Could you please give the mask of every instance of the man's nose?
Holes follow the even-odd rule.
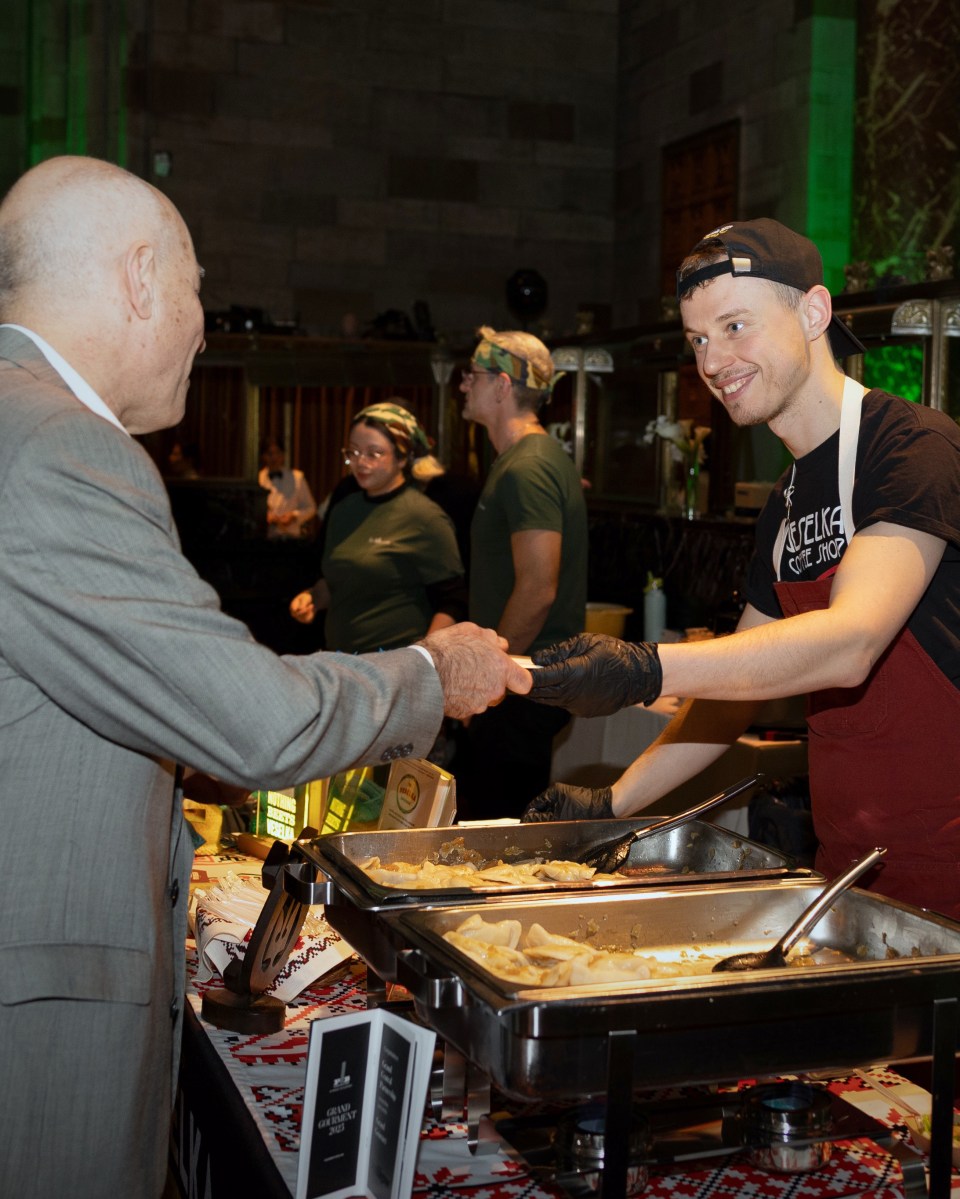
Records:
[[[733,361],[733,355],[726,350],[721,343],[708,342],[699,364],[702,375],[706,378],[713,378]]]

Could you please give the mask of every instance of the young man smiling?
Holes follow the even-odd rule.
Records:
[[[747,726],[759,701],[807,693],[810,779],[820,870],[831,876],[875,844],[889,848],[882,867],[864,883],[890,896],[960,918],[960,537],[960,429],[947,415],[855,383],[836,362],[863,349],[834,313],[814,243],[770,219],[723,225],[700,241],[677,273],[682,319],[702,379],[738,425],[767,424],[795,457],[757,521],[757,545],[745,587],[747,602],[735,635],[706,642],[656,646],[583,636],[533,656],[550,667],[534,672],[534,697],[584,715],[599,715],[667,693],[691,697],[654,745],[610,788],[594,791],[555,784],[535,800],[525,816],[534,820],[636,813],[716,760]]]

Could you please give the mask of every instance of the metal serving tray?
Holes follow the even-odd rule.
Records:
[[[792,859],[706,822],[694,821],[640,840],[631,847],[623,879],[592,884],[551,882],[522,887],[489,885],[478,889],[462,887],[407,891],[378,884],[356,864],[376,855],[385,863],[396,861],[418,862],[435,857],[443,845],[457,838],[487,859],[509,862],[568,859],[597,844],[651,824],[654,820],[597,820],[462,828],[458,827],[334,834],[297,844],[297,853],[317,868],[326,880],[326,920],[344,937],[382,979],[396,981],[396,954],[408,944],[396,926],[379,920],[380,913],[540,894],[557,896],[596,891],[615,891],[750,878],[811,877],[811,871],[795,869]]]
[[[607,1093],[611,1068],[626,1069],[635,1087],[673,1086],[894,1061],[931,1052],[935,1004],[949,1002],[955,1017],[960,984],[960,925],[855,888],[841,895],[808,938],[826,964],[631,983],[559,988],[523,988],[493,976],[442,938],[474,912],[487,920],[518,919],[525,930],[534,922],[565,936],[592,930],[591,943],[608,948],[632,948],[641,942],[643,951],[667,958],[695,948],[714,957],[770,946],[820,890],[823,882],[785,879],[657,890],[588,894],[407,911],[381,917],[411,949],[399,953],[399,978],[412,992],[418,1014],[508,1093],[521,1097],[580,1098]],[[836,961],[838,952],[855,960]]]
[[[578,821],[473,827],[453,827],[331,834],[308,841],[309,858],[341,887],[369,907],[463,901],[465,897],[542,892],[554,894],[565,889],[578,891],[598,886],[610,888],[718,881],[736,878],[782,876],[796,872],[795,863],[785,855],[709,823],[695,820],[640,840],[631,846],[623,879],[595,884],[549,882],[513,888],[491,884],[481,888],[456,887],[441,889],[409,891],[378,884],[356,865],[376,855],[382,862],[434,860],[445,844],[462,837],[465,849],[506,863],[536,860],[568,860],[605,841],[612,840],[656,822],[650,819]]]

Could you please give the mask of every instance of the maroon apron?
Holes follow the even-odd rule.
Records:
[[[904,627],[889,646],[862,685],[852,688],[834,688],[810,694],[807,703],[810,787],[815,830],[820,844],[815,867],[829,878],[841,873],[852,860],[875,846],[885,846],[888,854],[862,885],[881,894],[960,919],[960,693]],[[815,581],[775,584],[785,617],[828,607],[833,571]]]

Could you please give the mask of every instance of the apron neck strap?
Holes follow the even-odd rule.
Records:
[[[849,544],[855,531],[852,509],[852,500],[862,401],[865,389],[849,377],[845,377],[842,400],[838,460],[838,483],[845,541]]]
[[[862,401],[866,389],[849,377],[845,377],[842,396],[838,459],[838,485],[845,542],[849,544],[855,531],[852,509],[852,501]],[[794,461],[789,484],[784,491],[785,513],[773,549],[773,566],[777,582],[781,582],[781,562],[788,535],[795,482],[796,466]]]

